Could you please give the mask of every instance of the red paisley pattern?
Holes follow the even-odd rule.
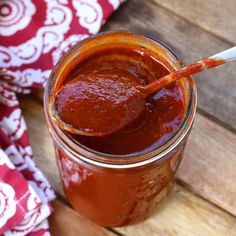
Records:
[[[15,93],[22,93],[27,94],[45,86],[48,77],[52,68],[66,51],[77,42],[92,34],[97,33],[102,25],[113,11],[121,4],[122,0],[9,0],[0,0],[0,235],[30,235],[34,236],[45,235],[49,235],[47,218],[52,211],[49,201],[55,198],[54,193],[50,185],[41,172],[34,163],[32,151],[28,139],[26,125]],[[68,161],[66,168],[72,172],[73,178],[84,178],[90,173],[84,173],[82,169],[80,172],[84,175],[78,176],[73,172],[73,167]]]

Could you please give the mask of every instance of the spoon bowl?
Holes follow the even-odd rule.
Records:
[[[89,136],[103,136],[111,134],[121,129],[139,116],[145,109],[145,100],[142,93],[137,88],[138,82],[128,81],[124,78],[113,75],[106,77],[101,74],[89,74],[89,81],[86,76],[86,82],[84,76],[79,76],[75,78],[62,87],[57,93],[54,99],[51,100],[51,111],[54,122],[62,129],[66,130],[71,133]]]

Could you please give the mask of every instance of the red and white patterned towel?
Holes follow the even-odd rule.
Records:
[[[48,228],[47,218],[53,210],[48,202],[56,197],[50,185],[41,172],[35,165],[33,160],[32,151],[29,144],[26,127],[16,95],[16,93],[22,93],[26,94],[35,91],[36,89],[44,87],[51,70],[58,60],[71,46],[80,40],[90,35],[98,32],[101,26],[112,12],[119,7],[122,0],[0,0],[0,235],[30,235],[34,236],[39,235],[49,235]]]

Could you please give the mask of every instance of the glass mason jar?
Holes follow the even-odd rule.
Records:
[[[145,219],[156,210],[166,197],[172,188],[175,178],[176,171],[181,160],[186,142],[191,129],[196,110],[196,90],[194,82],[192,78],[183,79],[186,102],[186,110],[184,118],[178,130],[172,138],[168,140],[165,144],[156,149],[149,152],[135,155],[111,155],[102,153],[89,149],[81,144],[75,143],[73,139],[63,131],[52,121],[49,106],[49,96],[54,93],[78,62],[79,59],[88,53],[100,47],[108,47],[115,44],[124,43],[127,45],[138,45],[147,49],[158,55],[158,59],[168,67],[170,71],[178,70],[182,65],[172,51],[163,44],[143,35],[126,32],[111,32],[97,35],[84,40],[78,43],[66,53],[55,67],[51,74],[45,91],[44,104],[45,112],[50,133],[53,139],[55,147],[58,166],[65,193],[72,206],[81,214],[93,221],[104,226],[122,226],[135,223]]]

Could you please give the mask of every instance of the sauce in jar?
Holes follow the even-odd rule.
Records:
[[[98,98],[92,94],[86,94],[91,88],[91,86],[86,87],[86,83],[90,85],[92,80],[97,83],[104,83],[109,89],[105,91],[102,98],[107,96],[109,100],[107,106],[107,110],[112,109],[108,113],[111,123],[124,116],[121,109],[116,111],[114,105],[123,101],[127,93],[132,93],[131,89],[138,85],[146,85],[152,81],[164,76],[170,72],[165,65],[153,57],[144,52],[140,53],[138,48],[130,48],[126,47],[114,48],[110,47],[93,53],[80,62],[61,86],[62,91],[57,103],[57,107],[65,109],[60,109],[60,116],[69,121],[74,125],[80,122],[90,123],[90,126],[97,125],[96,121],[100,119],[99,112],[100,107]],[[101,137],[96,137],[77,135],[72,135],[75,140],[91,149],[101,152],[111,154],[132,154],[145,152],[153,150],[160,146],[173,136],[182,120],[185,112],[185,103],[183,93],[183,89],[180,82],[174,82],[174,83],[160,90],[146,101],[144,112],[133,122],[115,133]],[[82,101],[83,96],[90,96],[93,103],[81,108],[79,103],[72,100],[75,96],[80,97]],[[126,85],[120,88],[126,91],[117,91],[117,83],[112,80],[117,80]],[[83,88],[83,94],[75,94]],[[106,128],[102,122],[101,130]],[[125,110],[125,103],[122,104]],[[78,90],[77,86],[82,86]],[[82,118],[77,118],[82,115]]]

